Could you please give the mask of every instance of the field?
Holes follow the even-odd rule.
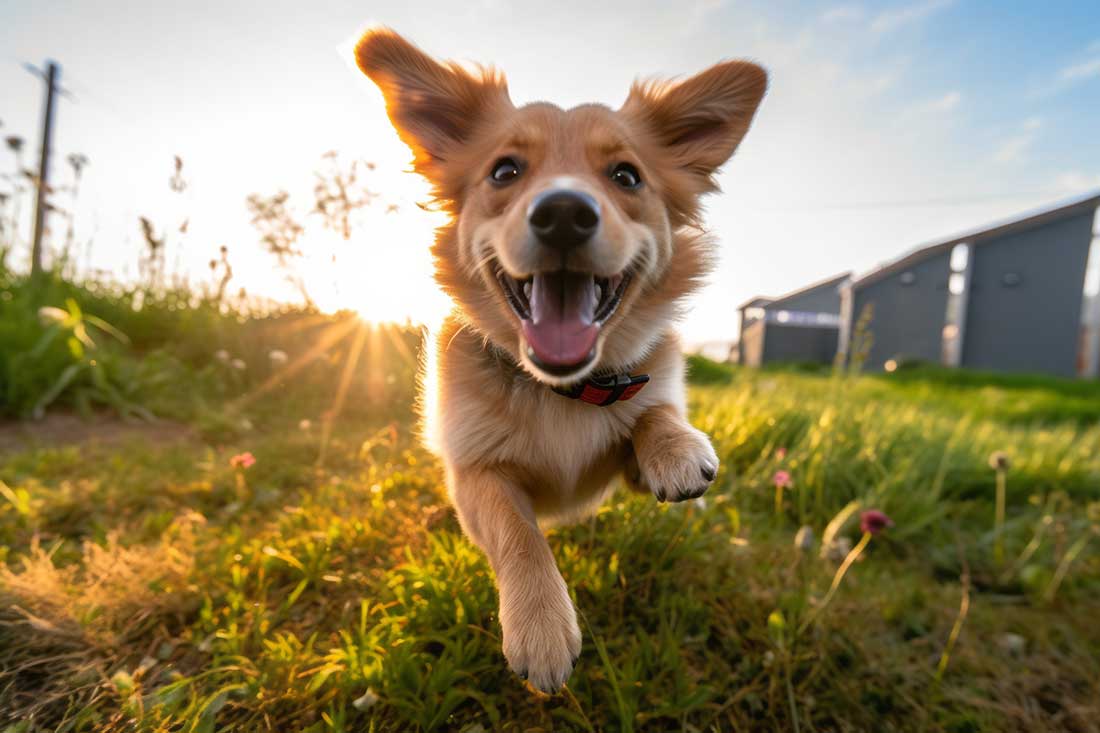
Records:
[[[703,500],[668,506],[620,489],[597,515],[579,525],[550,530],[552,546],[580,611],[585,650],[565,691],[555,696],[538,695],[505,668],[488,563],[462,535],[443,495],[440,466],[415,441],[413,407],[417,331],[298,310],[251,315],[193,297],[52,282],[36,289],[0,267],[0,409],[8,416],[0,428],[0,731],[29,731],[793,730],[1100,731],[1100,392],[1098,385],[912,369],[885,376],[857,376],[810,370],[749,371],[692,359],[692,420],[711,435],[724,465]],[[883,510],[895,524],[873,536],[860,530],[860,513]]]

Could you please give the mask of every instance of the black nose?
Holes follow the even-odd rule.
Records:
[[[599,227],[600,218],[598,202],[591,196],[579,191],[557,189],[543,192],[534,199],[528,209],[528,219],[530,228],[543,244],[562,249],[568,249],[581,245],[590,239]]]

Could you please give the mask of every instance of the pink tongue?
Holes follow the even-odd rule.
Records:
[[[564,367],[580,364],[587,360],[595,345],[600,327],[593,323],[597,300],[593,276],[564,272],[538,274],[534,276],[530,296],[531,318],[522,322],[525,338],[539,361],[546,365]]]

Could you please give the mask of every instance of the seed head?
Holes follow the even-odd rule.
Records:
[[[990,467],[996,471],[1007,471],[1011,466],[1011,460],[1006,452],[998,450],[990,454],[988,461]]]

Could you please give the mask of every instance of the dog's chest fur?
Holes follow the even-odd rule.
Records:
[[[659,404],[684,406],[683,364],[676,344],[659,343],[633,372],[650,374],[650,383],[631,400],[601,407],[565,397],[531,378],[491,350],[478,335],[449,319],[439,334],[435,364],[425,371],[425,392],[433,397],[425,401],[425,433],[430,447],[451,466],[494,465],[513,475],[531,496],[539,516],[551,517],[580,514],[603,498],[605,488],[623,466],[631,451],[630,436],[636,419],[648,407]]]

